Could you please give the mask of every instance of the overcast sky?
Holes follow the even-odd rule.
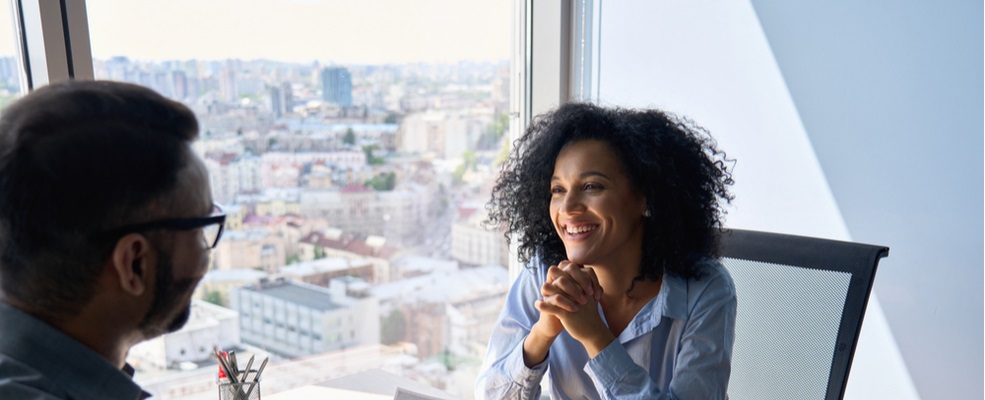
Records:
[[[301,62],[376,63],[483,61],[507,60],[510,56],[512,3],[508,0],[362,0],[348,1],[316,0],[176,0],[162,1],[140,0],[87,0],[87,7],[93,56],[99,60],[120,54],[139,60],[254,58]],[[0,35],[11,35],[10,15],[0,15]],[[0,54],[13,54],[14,48],[11,40],[0,40]],[[3,14],[9,14],[9,8],[1,6]]]

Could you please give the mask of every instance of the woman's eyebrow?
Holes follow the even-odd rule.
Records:
[[[580,174],[579,177],[581,179],[592,177],[600,177],[607,180],[612,180],[612,178],[605,174],[599,171],[587,171]],[[558,176],[554,175],[556,176],[552,176],[551,181],[562,180]]]
[[[580,178],[596,177],[600,177],[607,180],[612,180],[609,176],[599,171],[587,171],[581,174],[580,173]]]

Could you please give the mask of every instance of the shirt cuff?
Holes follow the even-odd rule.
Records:
[[[515,383],[527,389],[535,388],[539,388],[541,381],[547,370],[549,354],[544,361],[536,365],[531,368],[526,366],[523,359],[523,340],[521,340],[511,353],[507,361],[508,371],[511,371],[513,376],[511,377]]]
[[[618,339],[615,339],[598,354],[587,362],[583,370],[589,375],[594,378],[597,388],[602,388],[607,387],[609,383],[614,383],[619,381],[626,377],[633,369],[638,367]]]

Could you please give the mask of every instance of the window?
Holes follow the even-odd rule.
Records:
[[[264,351],[288,371],[293,358],[317,355],[283,347],[287,332],[313,339],[319,352],[364,350],[381,356],[359,368],[372,369],[412,355],[420,361],[399,372],[461,398],[470,396],[489,333],[452,329],[453,319],[465,314],[467,325],[490,327],[500,310],[493,306],[485,314],[454,309],[480,295],[502,299],[510,286],[502,234],[482,234],[480,213],[509,137],[511,74],[511,0],[471,3],[449,0],[422,2],[383,0],[377,2],[178,0],[165,7],[149,7],[147,3],[116,0],[87,1],[94,77],[142,84],[189,106],[198,116],[201,129],[196,149],[209,169],[215,199],[240,213],[215,252],[219,273],[252,271],[251,266],[264,265],[265,284],[253,277],[230,285],[229,293],[253,284],[241,315],[262,315],[263,325],[250,326],[241,318],[241,354]],[[473,288],[469,276],[479,269],[494,271],[495,280]],[[295,307],[311,309],[311,316],[293,317]],[[466,235],[451,235],[454,225],[468,227]],[[452,244],[457,241],[492,242],[486,246]],[[211,365],[200,370],[208,378],[216,371]],[[204,385],[187,386],[191,397]],[[157,380],[175,371],[154,371]],[[478,251],[483,248],[499,248],[500,254]],[[295,381],[296,387],[320,383]],[[222,304],[235,311],[240,304]],[[356,373],[352,365],[341,370]]]

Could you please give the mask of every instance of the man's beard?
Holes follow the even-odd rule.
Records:
[[[143,332],[146,339],[154,338],[163,334],[174,332],[183,327],[190,317],[190,302],[182,304],[189,291],[196,285],[197,279],[187,278],[175,280],[173,274],[173,264],[170,254],[161,253],[157,260],[156,279],[154,297],[150,308],[138,327]]]

